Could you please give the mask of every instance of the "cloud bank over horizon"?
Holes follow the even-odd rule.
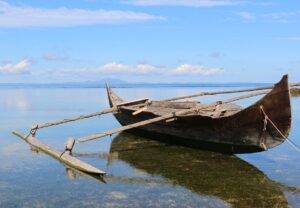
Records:
[[[61,80],[70,81],[77,77],[83,79],[80,81],[85,81],[92,80],[97,77],[132,77],[130,78],[138,77],[146,79],[150,76],[166,77],[194,76],[201,77],[208,77],[217,75],[221,74],[225,72],[225,70],[221,68],[211,67],[206,67],[202,65],[196,65],[184,63],[171,67],[169,66],[155,65],[147,63],[132,64],[132,65],[119,62],[109,62],[96,67],[87,67],[61,68],[55,68],[35,69],[33,60],[27,59],[23,59],[16,63],[8,62],[0,65],[0,75],[9,75],[10,77],[15,76],[22,75],[29,76],[32,78],[37,78],[41,80],[54,81],[61,79]],[[48,61],[52,61],[52,56],[51,59]]]
[[[64,78],[78,76],[82,77],[91,78],[101,76],[108,76],[112,75],[115,77],[127,76],[128,77],[142,77],[146,78],[150,75],[151,76],[171,76],[176,77],[184,75],[189,76],[195,76],[195,75],[199,77],[204,76],[212,76],[224,73],[226,70],[219,68],[215,68],[205,67],[201,65],[181,64],[175,67],[162,66],[149,64],[148,63],[131,65],[123,63],[117,62],[110,62],[104,64],[97,67],[90,67],[67,69],[49,69],[41,72],[37,72],[37,75],[41,76],[45,76],[58,78],[60,77]]]

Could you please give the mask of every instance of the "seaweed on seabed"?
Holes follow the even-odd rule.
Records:
[[[276,182],[270,179],[261,171],[254,166],[239,158],[233,155],[228,155],[186,147],[166,144],[127,133],[122,133],[115,137],[112,143],[110,152],[118,152],[118,159],[123,161],[138,169],[143,170],[150,174],[158,175],[171,181],[175,184],[186,188],[200,195],[214,196],[221,199],[235,207],[289,207],[283,191],[283,187]]]

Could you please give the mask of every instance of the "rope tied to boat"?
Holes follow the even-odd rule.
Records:
[[[269,118],[265,115],[264,114],[263,125],[262,132],[260,136],[260,146],[265,150],[267,150],[267,148],[265,144],[266,138],[267,129],[268,119],[266,118]]]
[[[26,140],[30,137],[28,136],[33,136],[34,137],[35,136],[38,129],[38,125],[34,125],[30,130],[28,134],[26,135],[25,140]]]
[[[72,151],[73,149],[75,144],[75,140],[73,138],[69,138],[66,143],[65,145],[65,149],[64,150],[60,155],[61,158],[63,154],[67,152],[70,154],[68,155],[72,155]]]
[[[30,130],[30,134],[33,136],[35,136],[36,133],[39,127],[38,125],[34,125]]]
[[[263,132],[265,132],[267,127],[268,119],[268,117],[265,113],[264,117],[263,126]]]
[[[300,152],[300,147],[296,144],[283,134],[281,130],[277,127],[275,123],[272,121],[264,110],[262,105],[261,104],[260,108],[262,112],[264,115],[264,125],[263,130],[266,131],[267,124],[268,120],[269,122],[280,135],[281,137],[287,141],[288,141],[288,142],[296,151]]]

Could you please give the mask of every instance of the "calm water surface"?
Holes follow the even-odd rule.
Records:
[[[108,106],[104,89],[0,89],[0,207],[80,207],[84,206],[93,207],[300,207],[300,153],[296,151],[286,142],[282,145],[266,152],[260,153],[231,156],[188,148],[169,145],[153,141],[126,133],[117,135],[100,140],[75,146],[75,153],[80,159],[88,162],[109,173],[104,179],[106,183],[68,168],[52,158],[48,156],[30,149],[29,145],[11,134],[12,130],[26,131],[33,123],[59,119],[100,110]],[[110,114],[102,117],[42,130],[38,131],[38,138],[59,150],[63,149],[66,139],[70,136],[78,137],[120,126]],[[186,94],[208,89],[199,88],[124,88],[115,90],[126,99],[149,97],[155,99]],[[300,145],[300,98],[293,98],[292,102],[293,112],[293,124],[290,136],[291,140]],[[238,103],[245,106],[255,101],[252,99]],[[211,103],[212,98],[207,97],[200,100]]]

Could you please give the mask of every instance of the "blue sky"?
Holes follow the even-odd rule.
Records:
[[[289,73],[291,81],[300,81],[300,2],[296,0],[277,1],[209,0],[75,0],[53,0],[45,1],[35,0],[19,1],[15,0],[7,1],[0,0],[0,83],[13,82],[47,82],[92,81],[109,78],[115,78],[133,82],[143,81],[150,82],[275,82],[284,74]]]

